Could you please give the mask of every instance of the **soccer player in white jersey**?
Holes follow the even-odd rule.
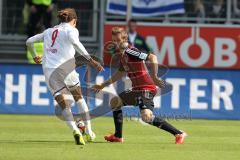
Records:
[[[42,33],[29,38],[26,43],[28,48],[32,54],[34,61],[39,64],[42,62],[42,66],[46,81],[48,87],[58,104],[62,109],[62,115],[67,124],[73,132],[74,137],[76,144],[81,145],[85,144],[83,137],[75,123],[71,110],[71,104],[67,101],[65,92],[69,92],[72,94],[75,101],[78,107],[79,112],[84,112],[85,114],[84,122],[86,127],[86,135],[87,141],[94,141],[95,135],[91,128],[90,117],[88,111],[88,107],[84,99],[83,99],[80,87],[79,78],[77,73],[75,70],[75,59],[74,59],[75,51],[85,57],[93,67],[100,71],[104,70],[102,66],[96,61],[92,59],[84,47],[79,40],[79,33],[77,29],[76,30],[77,15],[74,9],[67,8],[58,12],[58,17],[61,23],[55,27],[47,29]],[[43,57],[37,55],[36,51],[33,44],[40,41],[44,41],[44,52]],[[72,70],[61,68],[63,65],[68,66],[74,66]],[[66,72],[63,78],[60,72]],[[74,61],[70,61],[73,59]]]

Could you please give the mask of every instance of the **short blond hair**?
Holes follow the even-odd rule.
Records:
[[[115,35],[123,32],[124,29],[120,27],[113,27],[112,30],[112,35]]]
[[[127,32],[124,28],[120,27],[113,27],[112,30],[112,35],[113,35],[121,34],[121,39],[125,42],[129,41],[128,40],[128,36]]]

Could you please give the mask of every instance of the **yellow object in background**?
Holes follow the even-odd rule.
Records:
[[[49,6],[52,2],[52,0],[32,0],[32,3],[36,5],[42,5]]]
[[[34,48],[36,49],[37,55],[43,55],[44,47],[43,42],[38,42],[40,43],[34,43]],[[29,50],[27,50],[27,55],[28,63],[31,64],[36,64],[34,61],[32,56]]]

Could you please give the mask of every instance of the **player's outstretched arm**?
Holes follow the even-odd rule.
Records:
[[[104,69],[102,65],[97,61],[91,58],[90,60],[89,60],[91,65],[97,70],[100,71],[104,71]]]
[[[96,69],[99,71],[104,71],[104,69],[100,63],[92,59],[90,55],[88,53],[83,45],[79,42],[80,43],[77,43],[73,45],[76,51],[82,55],[88,60],[89,60],[90,64]]]
[[[150,75],[151,75],[152,79],[156,85],[160,87],[160,88],[164,88],[166,84],[165,81],[159,79],[158,76],[158,61],[156,55],[155,55],[151,53],[147,56],[149,57],[147,59],[150,63],[150,65],[152,72]]]
[[[103,71],[104,69],[99,62],[96,61],[91,58],[91,57],[85,48],[79,40],[79,33],[77,29],[74,29],[70,31],[68,35],[69,37],[69,39],[77,53],[81,54],[83,56],[88,60],[89,60],[90,64],[96,69],[99,71]]]
[[[40,64],[42,61],[42,57],[37,55],[36,51],[34,47],[34,43],[38,42],[42,42],[44,37],[43,33],[39,34],[38,34],[34,36],[27,39],[26,44],[26,45],[32,56],[35,62],[35,63]]]
[[[148,53],[141,52],[137,50],[135,50],[128,48],[127,50],[126,48],[126,53],[132,56],[141,60],[148,61],[150,62],[150,65],[152,72],[150,75],[151,75],[153,82],[154,80],[155,85],[159,86],[161,88],[165,87],[166,84],[165,81],[159,79],[158,76],[158,61],[156,55],[155,55],[151,53],[147,54]]]
[[[152,78],[155,77],[157,78],[158,70],[158,61],[156,55],[155,55],[151,53],[150,52],[147,59],[150,63],[150,65],[152,72],[151,74]]]
[[[97,93],[105,87],[121,79],[125,74],[125,72],[123,71],[121,71],[117,70],[119,71],[115,72],[111,78],[101,84],[97,84],[92,87],[92,89],[93,89],[95,93]]]

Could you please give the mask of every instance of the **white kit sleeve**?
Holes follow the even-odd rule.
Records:
[[[26,46],[27,46],[29,50],[32,55],[33,59],[37,54],[36,51],[34,47],[34,43],[37,42],[42,42],[44,39],[44,34],[42,33],[40,34],[38,34],[32,37],[28,38],[26,42]]]
[[[76,51],[78,53],[85,57],[87,60],[90,60],[91,58],[89,54],[85,48],[79,40],[79,33],[77,29],[72,29],[74,30],[71,30],[68,34],[70,42],[73,44],[74,48]]]

